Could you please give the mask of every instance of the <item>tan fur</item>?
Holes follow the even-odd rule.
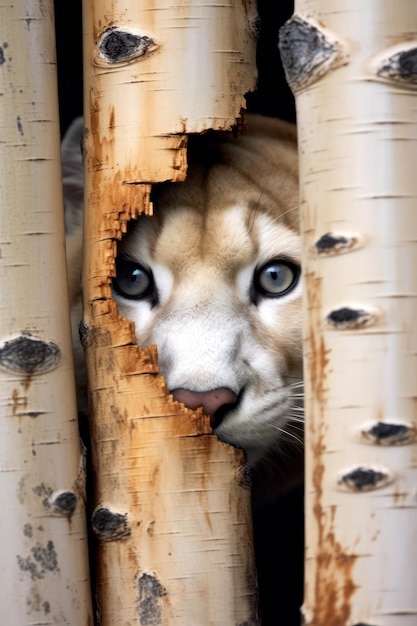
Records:
[[[272,452],[279,454],[285,443],[300,440],[298,387],[293,385],[301,380],[301,288],[299,284],[286,295],[276,298],[253,295],[253,275],[264,264],[277,258],[300,264],[296,137],[293,126],[274,119],[251,116],[247,134],[237,138],[229,134],[208,134],[190,139],[189,151],[190,167],[185,183],[156,185],[153,190],[154,218],[143,217],[131,224],[127,235],[118,246],[118,259],[125,255],[153,273],[155,285],[154,299],[129,300],[114,293],[120,312],[134,321],[139,344],[157,343],[161,370],[170,389],[187,389],[200,394],[219,388],[227,388],[242,396],[238,406],[229,412],[215,431],[220,437],[247,450],[250,462],[256,464]],[[78,266],[80,230],[78,225],[68,239],[69,267]],[[77,277],[70,275],[72,301],[76,300]],[[67,223],[80,222],[71,218]]]

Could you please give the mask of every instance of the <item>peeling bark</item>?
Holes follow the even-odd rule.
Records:
[[[243,454],[217,441],[201,411],[193,412],[173,401],[158,373],[157,347],[142,349],[136,345],[133,324],[119,315],[110,290],[115,270],[116,241],[126,232],[127,222],[142,212],[153,213],[150,198],[152,183],[163,181],[181,182],[186,177],[186,133],[215,129],[230,129],[236,122],[244,103],[243,94],[255,85],[255,42],[252,31],[253,2],[210,5],[191,0],[176,6],[158,2],[150,7],[144,0],[134,3],[85,1],[84,5],[86,202],[84,280],[84,307],[82,333],[89,373],[92,446],[95,481],[93,528],[97,538],[97,596],[102,626],[137,624],[161,625],[210,624],[257,626],[258,622],[249,490],[240,479]]]

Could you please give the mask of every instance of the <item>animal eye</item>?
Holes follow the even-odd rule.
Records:
[[[118,294],[126,298],[135,299],[139,299],[144,298],[150,294],[153,289],[153,280],[152,273],[133,261],[130,261],[123,259],[116,259],[116,276],[113,280],[113,287]]]
[[[254,283],[255,290],[262,295],[269,297],[279,297],[285,295],[297,285],[300,274],[300,268],[291,262],[275,260],[266,264],[255,274]]]

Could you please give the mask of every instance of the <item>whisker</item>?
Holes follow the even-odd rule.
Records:
[[[293,212],[294,211],[299,211],[299,205],[294,205],[296,206],[291,207],[276,217],[274,221],[275,221],[278,223],[282,218],[283,217],[289,213]]]
[[[275,428],[282,433],[286,437],[292,437],[296,442],[302,446],[303,444],[303,440],[298,437],[293,433],[277,426]]]
[[[274,223],[279,224],[283,217],[288,214],[294,211],[299,212],[299,204],[298,204],[289,208],[285,211],[273,218]],[[264,190],[259,190],[258,193],[258,197],[254,204],[257,204],[262,205],[262,201],[264,197],[266,198],[268,197],[268,193]]]
[[[303,438],[304,436],[304,424],[298,424],[292,421],[290,422],[291,430],[292,431],[297,431],[299,434],[300,432]]]
[[[304,426],[305,424],[304,419],[301,419],[290,415],[289,418],[291,426],[298,430],[304,430]]]

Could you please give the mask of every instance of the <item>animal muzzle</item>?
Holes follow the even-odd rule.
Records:
[[[234,392],[227,388],[218,388],[204,392],[197,392],[181,388],[175,389],[171,392],[173,396],[174,400],[181,402],[188,408],[194,410],[202,406],[205,414],[209,416],[212,428],[215,429],[220,424],[228,410],[234,406],[238,402],[238,397]]]

